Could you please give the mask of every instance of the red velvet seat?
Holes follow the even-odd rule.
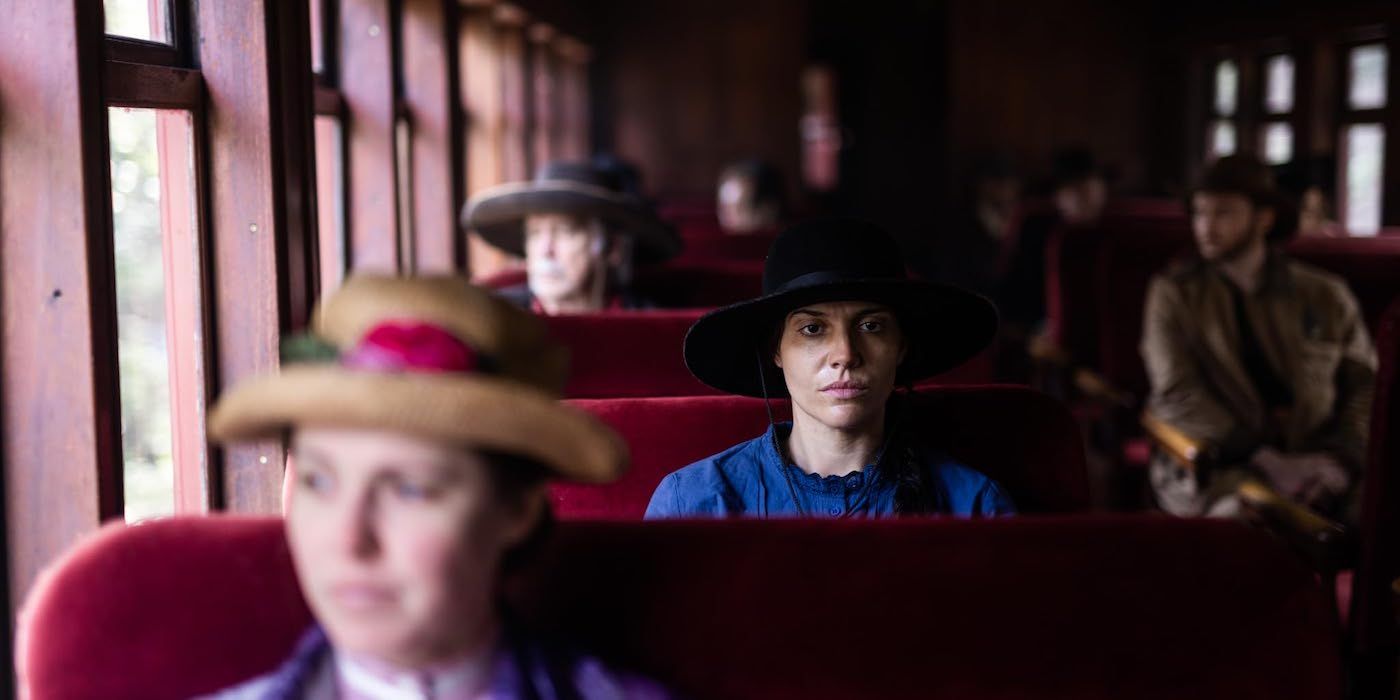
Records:
[[[768,251],[776,237],[776,233],[725,234],[721,231],[711,235],[699,236],[686,235],[681,260],[715,260],[762,261],[766,258]]]
[[[1316,238],[1298,239],[1288,244],[1287,251],[1298,259],[1344,277],[1357,298],[1369,328],[1375,330],[1381,316],[1395,299],[1400,296],[1400,238],[1380,237],[1376,238]]]
[[[637,269],[634,288],[641,294],[661,306],[669,308],[697,308],[722,306],[759,296],[762,290],[763,263],[761,259],[754,261],[694,261],[678,260]]]
[[[685,365],[682,352],[685,335],[692,324],[703,314],[703,310],[616,312],[586,315],[546,317],[552,336],[571,349],[570,376],[564,395],[570,398],[596,398],[705,395],[720,393],[694,378]]]
[[[915,415],[908,424],[928,444],[946,449],[952,456],[1000,481],[1009,491],[1022,512],[1073,512],[1087,510],[1090,502],[1083,449],[1072,418],[1058,401],[1024,387],[996,386],[924,388],[914,394]],[[556,512],[562,518],[640,519],[657,484],[668,473],[764,433],[768,418],[761,399],[729,396],[704,397],[601,400],[579,400],[572,403],[596,415],[620,433],[631,449],[633,467],[620,483],[604,486],[557,484],[552,487]],[[772,402],[777,420],[791,417],[787,401]]]
[[[1350,641],[1358,659],[1357,682],[1368,689],[1365,697],[1391,697],[1394,691],[1396,654],[1400,647],[1400,634],[1396,629],[1391,582],[1400,577],[1400,297],[1379,319],[1376,330],[1379,365],[1373,407],[1368,461],[1362,483],[1363,500],[1359,525],[1360,551],[1352,589],[1349,631]]]
[[[564,634],[620,665],[642,670],[693,698],[795,698],[1138,699],[1339,698],[1341,676],[1333,626],[1314,578],[1269,537],[1231,522],[1119,517],[982,521],[563,523],[534,565],[509,587],[509,600],[529,623]],[[208,692],[274,668],[308,619],[294,582],[280,520],[206,517],[107,528],[66,557],[32,598],[18,670],[34,698],[182,698]]]

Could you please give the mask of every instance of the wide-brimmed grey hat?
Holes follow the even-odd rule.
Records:
[[[652,208],[635,196],[622,191],[622,184],[606,172],[587,163],[555,162],[543,167],[532,182],[508,183],[483,190],[467,202],[461,217],[462,227],[475,231],[491,245],[517,256],[524,256],[524,220],[529,214],[552,213],[599,217],[608,226],[611,233],[631,236],[635,242],[634,253],[638,262],[659,262],[673,257],[681,251],[682,243],[674,229],[657,217]]]

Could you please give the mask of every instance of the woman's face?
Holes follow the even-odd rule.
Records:
[[[896,372],[906,353],[906,343],[897,319],[889,307],[875,303],[853,301],[815,304],[794,310],[785,318],[774,362],[782,369],[794,408],[832,429],[847,430],[868,428],[883,420],[884,406],[895,385]]]
[[[513,504],[498,498],[486,460],[478,455],[453,446],[391,432],[355,429],[303,428],[293,438],[296,469],[286,516],[289,542],[300,584],[311,608],[337,649],[412,668],[468,653],[495,620],[493,597],[501,554],[530,534],[543,509],[543,489]]]

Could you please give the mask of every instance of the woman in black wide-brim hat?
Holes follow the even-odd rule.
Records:
[[[881,517],[922,514],[997,515],[1014,513],[1014,505],[996,482],[917,440],[912,430],[901,428],[901,403],[895,390],[957,366],[984,349],[997,329],[997,311],[986,299],[956,287],[909,279],[896,243],[882,229],[862,221],[837,219],[808,222],[786,230],[774,242],[765,265],[763,296],[714,311],[698,320],[687,335],[684,351],[688,368],[704,383],[727,392],[754,397],[791,397],[793,422],[773,424],[765,434],[668,475],[655,490],[646,517],[743,516]]]

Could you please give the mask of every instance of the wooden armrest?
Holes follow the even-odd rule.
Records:
[[[1098,372],[1085,368],[1079,368],[1074,371],[1073,379],[1076,389],[1087,397],[1102,403],[1123,408],[1132,408],[1135,402],[1131,394],[1120,390]]]
[[[1068,367],[1071,363],[1071,359],[1067,352],[1047,333],[1042,332],[1034,335],[1029,340],[1027,347],[1028,354],[1034,361],[1060,367]]]
[[[1157,417],[1151,410],[1143,412],[1141,423],[1150,439],[1180,466],[1193,472],[1197,467],[1204,448],[1200,442],[1190,437],[1175,427]]]
[[[1273,531],[1287,540],[1307,558],[1318,571],[1337,571],[1345,566],[1347,555],[1345,543],[1347,533],[1343,526],[1284,496],[1258,480],[1249,479],[1240,483],[1235,493],[1245,506],[1260,516]]]

